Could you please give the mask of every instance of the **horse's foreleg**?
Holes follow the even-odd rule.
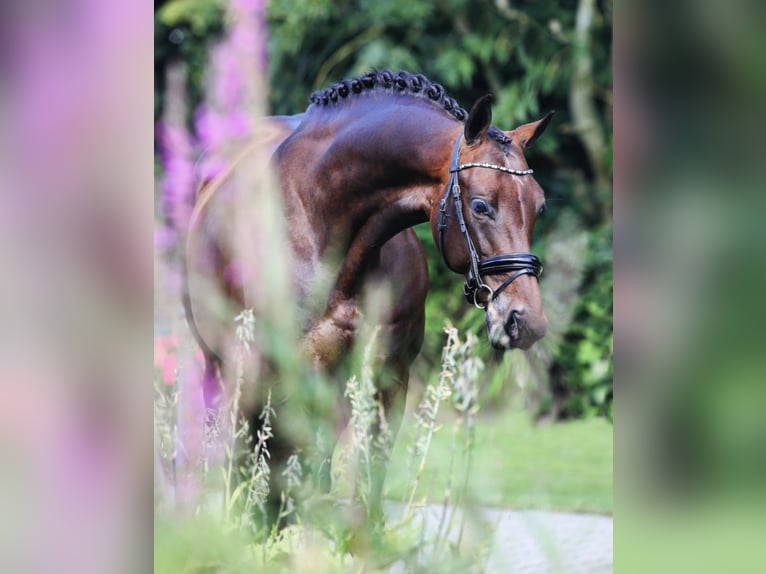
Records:
[[[388,372],[384,372],[379,379],[379,385],[378,400],[379,410],[376,422],[372,432],[371,451],[371,483],[368,504],[368,517],[373,523],[383,519],[383,489],[392,448],[398,434],[404,414],[409,376],[409,364],[401,363],[393,366]]]

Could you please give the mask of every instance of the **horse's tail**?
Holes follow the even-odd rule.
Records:
[[[222,357],[205,342],[195,321],[192,305],[189,283],[189,259],[190,239],[194,233],[199,231],[209,206],[216,196],[216,192],[226,183],[238,167],[253,153],[267,153],[271,155],[293,132],[303,120],[304,113],[293,116],[276,116],[264,118],[258,122],[248,144],[236,149],[236,155],[226,158],[218,156],[214,150],[206,149],[197,159],[194,165],[194,173],[197,184],[192,197],[192,209],[183,229],[178,230],[180,235],[183,285],[182,300],[190,330],[206,357],[222,362]]]
[[[182,294],[182,301],[188,326],[194,338],[205,356],[207,360],[213,360],[222,364],[222,357],[207,344],[201,335],[197,327],[191,304],[191,300],[188,287],[188,277],[184,270],[184,286]]]

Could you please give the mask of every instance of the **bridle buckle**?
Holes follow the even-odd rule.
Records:
[[[447,208],[447,198],[445,197],[440,200],[439,205],[439,218],[437,228],[440,233],[446,229],[447,225],[447,216],[446,212]]]
[[[479,309],[486,310],[489,304],[494,298],[494,293],[493,289],[486,284],[482,282],[477,288],[473,290],[472,297],[472,302],[475,307]],[[486,290],[488,294],[486,299],[486,303],[482,303],[478,301],[478,295],[483,291],[481,290]]]

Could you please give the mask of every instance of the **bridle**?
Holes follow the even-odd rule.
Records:
[[[438,222],[439,248],[445,262],[450,269],[456,271],[449,263],[444,248],[444,232],[447,227],[448,216],[447,212],[448,198],[452,196],[460,230],[466,241],[470,258],[469,268],[465,275],[464,292],[466,299],[478,308],[486,310],[489,304],[493,300],[518,277],[529,274],[539,278],[544,269],[538,257],[531,253],[522,252],[503,254],[481,259],[467,228],[462,208],[461,193],[458,181],[458,173],[466,169],[479,167],[493,169],[514,175],[523,176],[533,174],[533,169],[519,170],[488,163],[474,162],[459,164],[459,155],[461,136],[457,136],[449,168],[450,176],[444,196],[440,201]],[[510,271],[516,271],[494,290],[482,281],[482,276],[505,273]],[[485,303],[480,302],[477,297],[483,291],[489,293]]]

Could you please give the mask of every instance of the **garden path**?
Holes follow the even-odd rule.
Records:
[[[490,525],[494,535],[490,553],[486,565],[486,574],[604,574],[613,572],[613,516],[530,510],[515,510],[484,507],[481,511],[481,520]],[[442,505],[429,504],[416,510],[424,520],[426,538],[436,536],[442,511]],[[395,519],[404,511],[403,504],[388,503],[389,519]],[[459,516],[450,532],[448,538],[453,541],[458,539]],[[470,530],[466,530],[465,538]]]

